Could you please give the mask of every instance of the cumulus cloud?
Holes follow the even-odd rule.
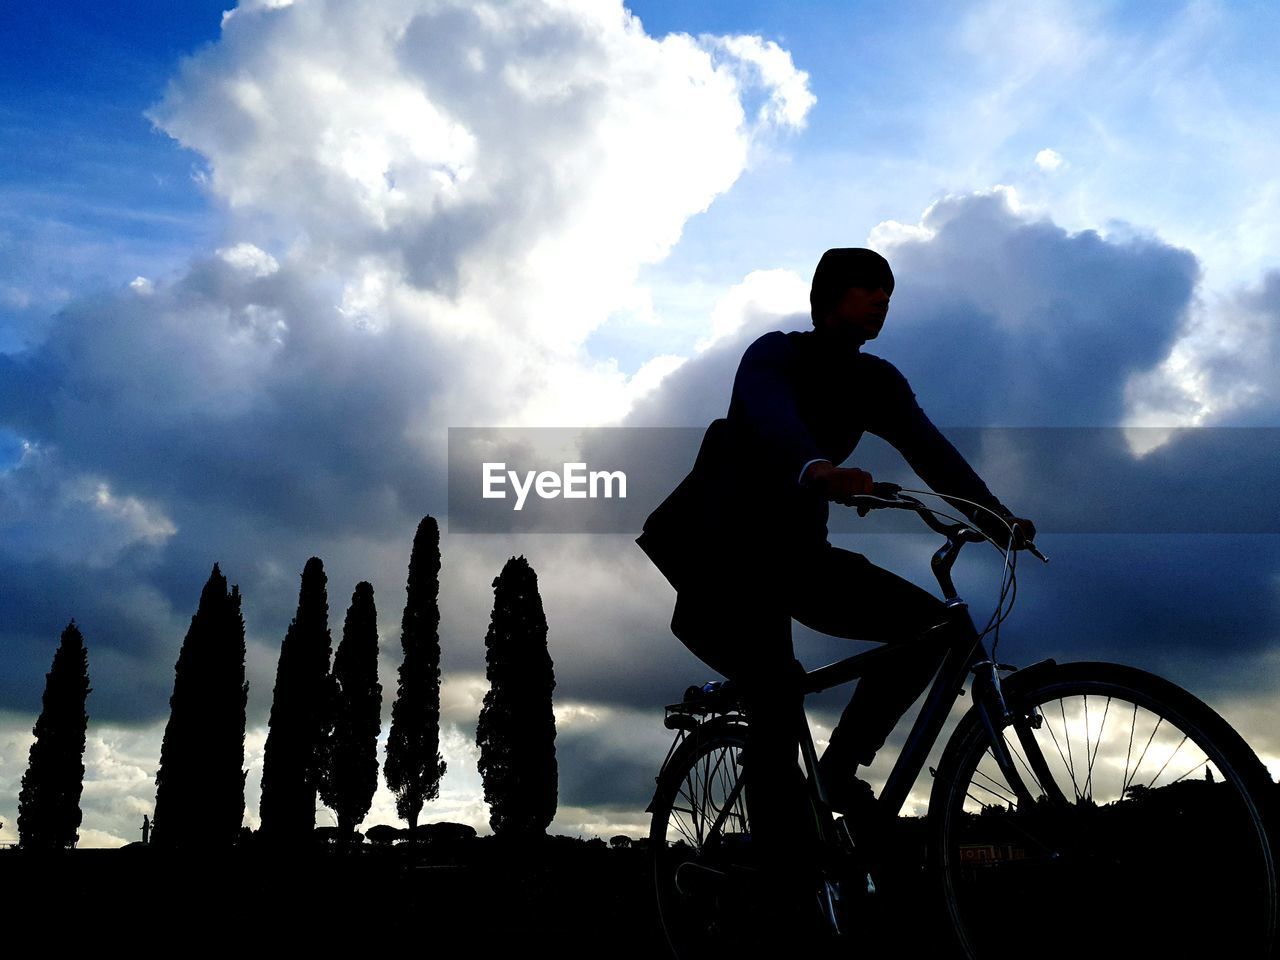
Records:
[[[906,237],[886,250],[899,280],[890,326],[871,349],[894,350],[926,409],[940,422],[968,426],[995,424],[1045,426],[1120,424],[1125,414],[1125,388],[1130,378],[1162,361],[1182,330],[1200,270],[1193,254],[1148,237],[1110,241],[1093,231],[1070,233],[1048,220],[1018,215],[1001,192],[945,199],[932,206],[921,221],[929,239]]]
[[[766,40],[754,35],[709,38],[712,45],[726,52],[740,64],[742,69],[759,78],[762,87],[768,91],[768,98],[758,109],[757,117],[761,122],[783,127],[800,128],[804,126],[808,112],[817,103],[808,86],[808,73],[796,69],[790,53],[771,40]]]
[[[1128,384],[1128,398],[1134,423],[1156,425],[1275,425],[1280,419],[1280,394],[1276,387],[1280,356],[1280,271],[1268,271],[1257,284],[1196,302],[1178,341],[1158,368]]]
[[[223,42],[189,62],[153,115],[162,128],[207,158],[211,188],[261,234],[333,268],[350,286],[381,270],[429,299],[437,322],[528,337],[552,352],[570,349],[627,296],[638,267],[665,256],[689,217],[705,209],[742,171],[750,144],[773,128],[800,127],[814,99],[785,51],[756,37],[652,39],[619,4],[524,2],[499,6],[413,3],[377,4],[315,0],[279,10],[243,9],[225,24]],[[758,89],[771,106],[755,120],[745,118],[741,104],[748,90]]]
[[[1061,155],[1056,151],[1051,148],[1046,148],[1039,151],[1035,156],[1035,163],[1042,170],[1046,172],[1052,172],[1057,170],[1063,165],[1064,161]]]

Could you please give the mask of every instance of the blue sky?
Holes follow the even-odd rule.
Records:
[[[85,821],[95,843],[127,840],[148,804],[177,647],[213,561],[243,588],[250,639],[250,810],[276,657],[307,556],[325,558],[335,611],[357,579],[373,579],[383,611],[383,688],[394,689],[397,617],[409,540],[422,514],[444,515],[444,431],[451,425],[702,424],[723,411],[734,366],[749,340],[768,329],[804,327],[808,276],[825,247],[871,244],[889,253],[900,284],[879,351],[905,371],[934,421],[955,426],[1277,426],[1280,83],[1270,45],[1280,15],[1270,3],[639,3],[569,2],[548,13],[537,0],[476,5],[360,0],[247,0],[227,18],[223,2],[7,5],[0,14],[0,577],[0,638],[14,658],[0,686],[0,820],[10,823],[50,647],[72,615],[84,629],[94,670],[97,792]],[[543,581],[562,700],[562,832],[632,830],[647,799],[635,794],[665,746],[652,712],[701,669],[667,632],[671,591],[626,538],[445,538],[446,723],[451,775],[437,815],[485,825],[471,749],[492,578],[508,555],[525,552]],[[1154,536],[1062,536],[1052,570],[1030,574],[1020,614],[1058,625],[1028,640],[1034,648],[1141,662],[1187,681],[1206,678],[1223,709],[1245,726],[1263,715],[1280,687],[1275,540]],[[875,538],[875,559],[928,584],[922,538]],[[978,465],[996,493],[1022,490],[1037,477],[993,455]],[[1171,471],[1201,455],[1190,442],[1164,449]],[[1280,760],[1280,744],[1258,723],[1259,752]],[[798,633],[813,657],[844,649]]]

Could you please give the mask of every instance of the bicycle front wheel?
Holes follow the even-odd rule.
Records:
[[[1023,952],[1056,957],[1230,956],[1236,958],[1269,958],[1276,945],[1277,883],[1273,828],[1268,813],[1275,788],[1265,768],[1241,737],[1207,705],[1172,683],[1134,668],[1102,663],[1072,663],[1010,676],[1004,687],[1012,723],[1002,728],[995,744],[977,707],[966,716],[950,741],[935,776],[930,805],[931,858],[962,955],[977,960]]]

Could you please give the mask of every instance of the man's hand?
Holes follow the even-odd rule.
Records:
[[[853,497],[872,493],[873,485],[872,476],[868,472],[855,468],[839,468],[826,461],[816,461],[806,470],[803,479],[804,484],[817,490],[828,500],[844,504],[850,504]]]
[[[1034,541],[1036,534],[1035,524],[1031,520],[1006,513],[1002,515],[1003,523],[989,513],[983,512],[979,518],[979,524],[985,533],[992,537],[1002,548],[1007,546],[1009,538],[1009,528],[1013,526],[1015,535],[1014,549],[1023,549],[1028,542]]]

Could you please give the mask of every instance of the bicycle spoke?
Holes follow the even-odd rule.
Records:
[[[1148,790],[1153,788],[1155,783],[1163,773],[1173,759],[1181,749],[1183,745],[1187,742],[1188,737],[1185,733],[1178,745],[1173,752],[1157,772],[1155,776],[1147,785]]]
[[[1084,695],[1083,699],[1085,738],[1085,760],[1087,765],[1089,759],[1091,742],[1089,726],[1088,695]],[[1086,779],[1082,794],[1083,799],[1091,799],[1088,771],[1086,769]]]
[[[1088,768],[1086,782],[1086,791],[1092,798],[1092,791],[1093,771],[1098,752],[1101,748],[1106,725],[1106,721],[1112,699],[1111,697],[1107,697],[1098,737],[1097,743],[1088,762]]]
[[[1064,702],[1060,697],[1059,702],[1062,715],[1064,731],[1064,738],[1067,744],[1067,756],[1070,774],[1073,786],[1073,791],[1077,799],[1080,799],[1081,795],[1075,773],[1071,744],[1070,734],[1065,712],[1065,706]]]
[[[1124,801],[1129,781],[1129,766],[1131,758],[1133,742],[1136,728],[1137,704],[1135,703],[1133,709],[1133,714],[1131,721],[1129,740],[1126,755],[1124,774],[1123,776],[1120,800]]]
[[[1008,798],[981,784],[977,783],[970,783],[970,787],[987,792],[997,799],[1007,802]],[[990,806],[971,794],[967,794],[971,800],[983,807]]]
[[[1132,785],[1133,780],[1137,778],[1137,774],[1153,741],[1163,722],[1164,717],[1157,717],[1157,721],[1147,742],[1135,765],[1130,779],[1125,785],[1125,791]]]
[[[980,776],[992,784],[995,789],[985,787],[981,784],[971,784],[979,789],[983,789],[990,793],[1016,805],[1016,796],[1000,783],[990,776],[978,770],[975,770],[975,775]],[[1002,790],[1006,792],[1003,795],[997,792]]]
[[[689,815],[689,825],[696,833],[690,834],[681,825],[680,828],[688,837],[691,843],[699,844],[700,840],[696,834],[698,824],[700,820],[699,813],[699,803],[696,797],[692,793],[682,790],[681,793],[689,804],[687,811]]]
[[[1056,735],[1053,731],[1051,722],[1047,716],[1044,719],[1044,727],[1048,731],[1062,761],[1064,766],[1069,770],[1068,759],[1057,739]],[[1072,777],[1073,787],[1073,792],[1075,799],[1080,800],[1079,790],[1075,789],[1074,777]],[[1064,738],[1065,736],[1065,712],[1064,714]]]
[[[1210,760],[1207,756],[1201,761],[1174,780],[1169,783],[1171,785],[1182,781],[1201,768],[1207,768]]]
[[[1020,752],[1013,748],[1004,732],[1002,730],[1002,738],[1005,742],[1007,752],[1018,760],[1026,771],[1030,775],[1041,795],[1047,796],[1047,792],[1042,782]]]

